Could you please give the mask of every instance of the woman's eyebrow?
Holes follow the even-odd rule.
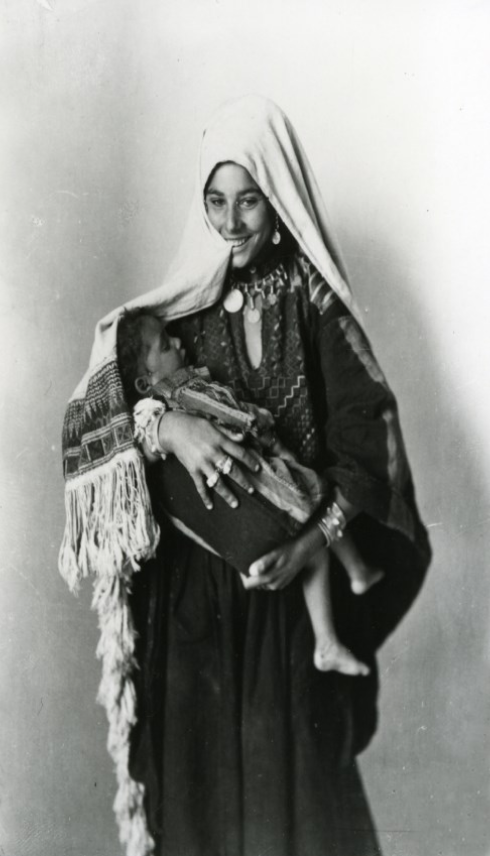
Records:
[[[241,197],[242,196],[252,194],[256,194],[261,196],[265,196],[260,189],[256,187],[251,187],[242,190],[238,192],[237,196]],[[224,193],[211,187],[206,190],[206,195],[212,194],[221,197],[225,197]]]

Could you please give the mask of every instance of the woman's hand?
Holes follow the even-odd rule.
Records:
[[[259,459],[254,453],[243,448],[239,441],[243,439],[243,435],[232,435],[219,429],[204,418],[177,411],[171,411],[164,414],[159,424],[159,439],[163,448],[177,457],[189,473],[204,504],[209,510],[213,507],[211,490],[206,481],[218,472],[219,477],[212,489],[222,497],[231,507],[236,508],[239,503],[234,493],[228,486],[220,470],[228,457],[232,458],[232,468],[226,475],[250,493],[254,489],[241,469],[241,465],[252,471],[260,469]]]
[[[279,590],[287,586],[325,544],[325,540],[318,526],[310,524],[301,534],[257,560],[249,567],[250,577],[241,576],[245,589],[266,589],[272,591]]]

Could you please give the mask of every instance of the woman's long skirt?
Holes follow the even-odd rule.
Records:
[[[132,775],[145,784],[147,810],[157,856],[379,856],[380,852],[354,756],[361,719],[353,712],[363,708],[364,679],[319,672],[312,665],[313,637],[299,581],[280,592],[245,592],[238,573],[220,559],[173,530],[165,534],[159,554],[135,576],[131,603],[138,635],[138,724],[133,731],[131,755]]]

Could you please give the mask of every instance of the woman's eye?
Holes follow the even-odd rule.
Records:
[[[224,200],[220,198],[216,197],[208,197],[207,200],[207,204],[212,206],[214,208],[220,208],[224,205]]]
[[[240,206],[244,208],[251,208],[258,204],[259,200],[260,202],[260,197],[255,196],[251,196],[249,197],[244,197],[240,202]]]

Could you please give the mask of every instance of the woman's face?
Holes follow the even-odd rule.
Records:
[[[234,163],[226,163],[219,166],[212,174],[205,193],[205,205],[209,220],[218,233],[232,245],[232,268],[243,268],[255,261],[269,245],[274,228],[274,219],[273,210],[261,190],[245,168]]]

